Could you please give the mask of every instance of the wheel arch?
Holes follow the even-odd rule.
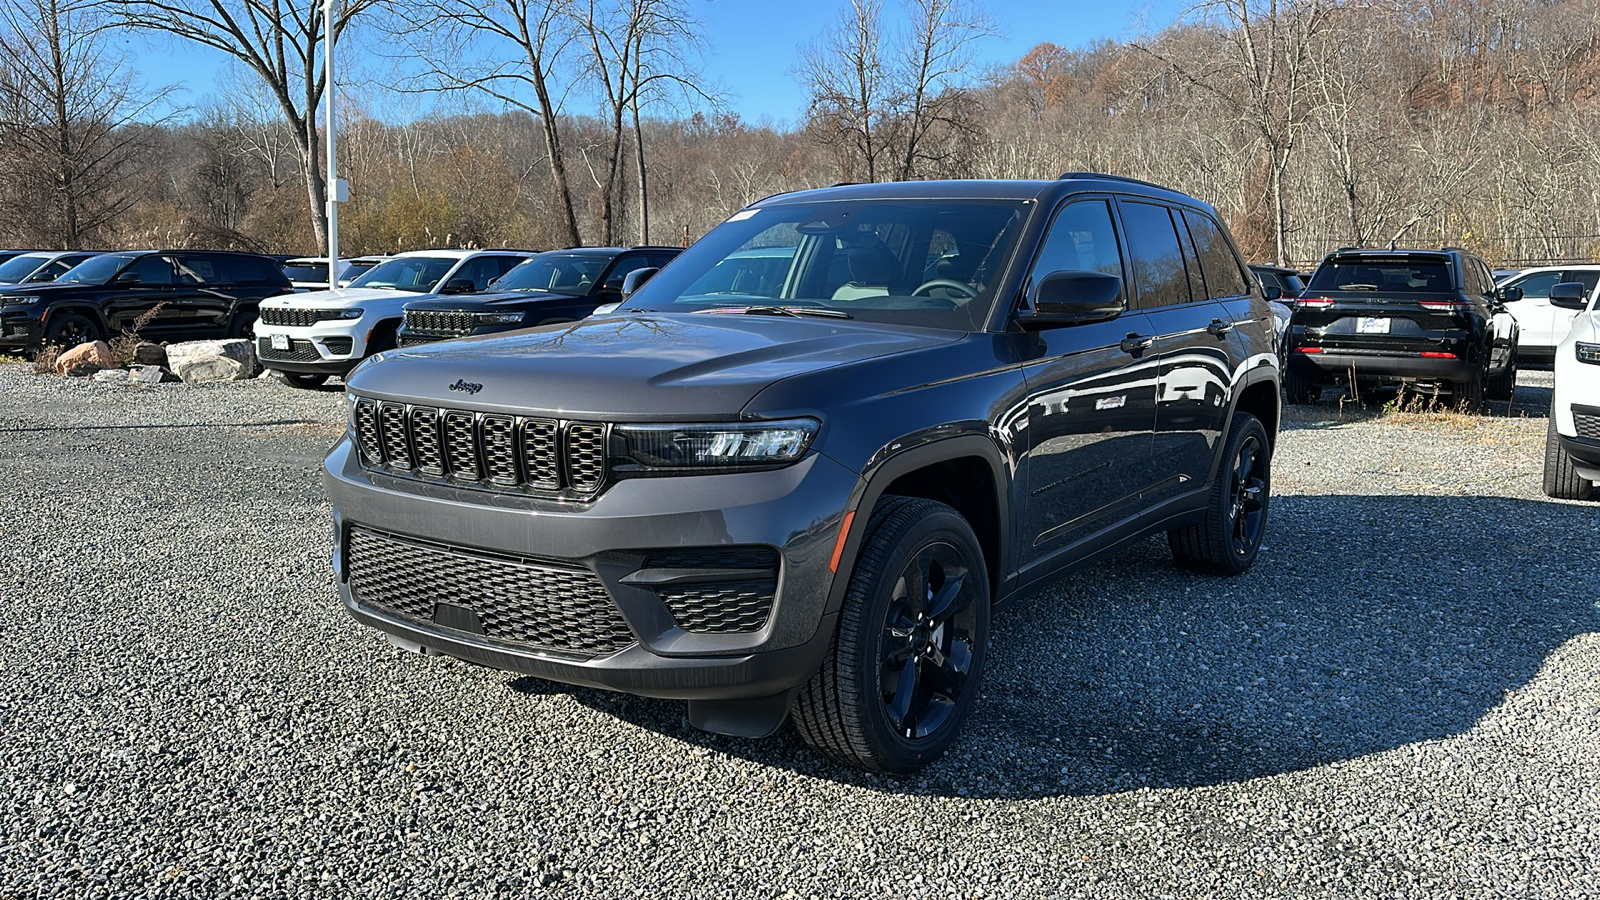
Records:
[[[44,312],[42,326],[48,328],[51,317],[61,314],[69,313],[83,315],[90,319],[103,333],[106,340],[112,336],[112,331],[102,309],[92,303],[81,301],[65,301],[60,303],[50,304]]]

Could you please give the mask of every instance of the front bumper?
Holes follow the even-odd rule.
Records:
[[[0,348],[11,349],[24,349],[38,345],[42,341],[44,334],[44,325],[42,317],[36,312],[34,306],[0,307]]]
[[[655,697],[691,700],[752,700],[780,695],[805,683],[820,665],[831,638],[836,611],[828,607],[836,582],[828,561],[857,476],[816,452],[791,467],[766,472],[621,479],[590,502],[578,503],[414,481],[365,470],[346,439],[327,458],[322,481],[335,509],[336,536],[334,562],[342,597],[352,617],[403,642],[477,663],[566,683]],[[453,559],[477,559],[477,553],[559,567],[598,581],[627,628],[627,645],[590,655],[497,639],[452,618],[475,601],[471,591],[420,600],[434,615],[406,615],[368,601],[352,572],[351,535],[357,529],[428,543]],[[656,553],[735,547],[772,548],[780,562],[769,612],[760,628],[738,633],[697,633],[680,626],[662,595],[638,579]]]
[[[325,320],[310,326],[269,325],[257,320],[254,331],[258,358],[266,368],[290,372],[342,375],[354,368],[367,355],[367,343],[379,318],[370,314],[359,320]],[[288,337],[291,349],[287,352],[271,350],[270,343],[273,334]]]

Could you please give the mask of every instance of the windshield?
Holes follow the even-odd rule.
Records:
[[[587,294],[613,257],[609,255],[558,253],[544,253],[533,257],[515,267],[497,280],[492,286],[495,291],[521,291],[536,290],[581,295]]]
[[[1372,291],[1390,293],[1440,293],[1453,291],[1449,265],[1443,261],[1407,259],[1335,259],[1324,262],[1314,274],[1307,291]]]
[[[291,281],[304,282],[326,282],[328,277],[328,267],[326,262],[291,262],[284,265],[283,269],[284,273]]]
[[[992,306],[997,283],[1011,255],[1028,206],[1020,201],[939,200],[867,200],[787,204],[740,212],[691,247],[634,295],[622,308],[664,312],[813,314],[964,331],[982,330]]]
[[[134,254],[107,254],[92,258],[71,269],[56,279],[57,283],[103,284],[107,282],[128,263],[138,257]]]
[[[349,284],[353,288],[362,287],[399,290],[420,293],[434,292],[445,275],[459,260],[447,257],[406,257],[390,260],[374,267]]]
[[[51,255],[41,254],[25,254],[14,258],[0,265],[0,284],[21,283],[51,259]]]
[[[374,267],[379,264],[379,261],[355,261],[348,264],[340,276],[341,280],[348,281],[360,276]]]

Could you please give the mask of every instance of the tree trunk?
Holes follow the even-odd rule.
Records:
[[[632,101],[632,112],[635,147],[639,220],[638,244],[650,244],[650,230],[647,173],[644,143],[638,105],[637,93]]]
[[[567,246],[582,246],[582,241],[567,173],[565,166],[560,136],[554,112],[555,108],[549,94],[542,67],[533,66],[535,91],[544,114],[540,116],[542,136],[548,160],[560,224],[565,233]]]
[[[296,133],[302,159],[305,163],[304,168],[308,196],[310,216],[317,247],[325,251],[328,241],[326,206],[327,188],[319,157],[320,143],[315,122],[315,106],[312,113]]]

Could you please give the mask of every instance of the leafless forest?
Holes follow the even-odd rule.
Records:
[[[843,181],[976,177],[1052,177],[1066,170],[1098,170],[1166,183],[1215,203],[1252,259],[1306,264],[1341,244],[1468,245],[1499,265],[1600,257],[1600,0],[1438,0],[1426,1],[1212,0],[1144,39],[1075,49],[1071,21],[1009,66],[977,67],[974,54],[996,29],[982,5],[971,0],[855,0],[840,17],[819,21],[793,68],[762,77],[798,79],[811,99],[790,131],[755,125],[726,112],[728,90],[702,84],[697,62],[712,52],[684,0],[346,0],[332,26],[356,52],[385,53],[393,83],[340,92],[340,167],[353,189],[339,216],[346,254],[449,245],[537,247],[693,240],[743,204],[776,192]],[[319,135],[321,3],[307,0],[0,0],[0,244],[37,247],[206,246],[314,253],[323,233]],[[130,28],[208,46],[235,56],[239,76],[200,108],[166,115],[162,86],[137,83],[122,47]],[[414,102],[426,115],[373,115]]]

